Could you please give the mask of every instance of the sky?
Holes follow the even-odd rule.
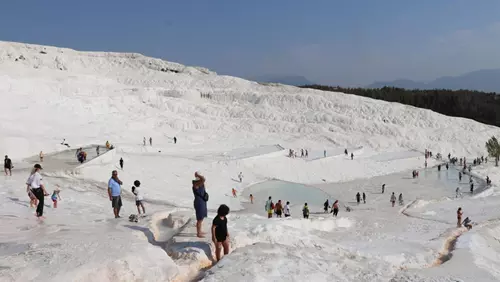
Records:
[[[0,11],[0,40],[22,42],[71,48],[84,51],[102,51],[135,52],[184,64],[206,67],[219,73],[249,78],[264,75],[301,75],[316,83],[346,86],[366,85],[376,81],[387,81],[403,78],[426,81],[442,76],[457,75],[480,69],[500,68],[500,3],[496,0],[425,0],[413,1],[391,0],[351,0],[347,1],[323,0],[270,0],[154,1],[107,0],[65,1],[60,0],[40,1],[17,0],[3,2]]]

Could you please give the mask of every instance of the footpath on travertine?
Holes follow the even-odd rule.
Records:
[[[77,161],[76,151],[80,148],[73,148],[63,151],[49,154],[45,155],[42,165],[44,172],[52,172],[62,170],[69,170],[74,169],[83,164]],[[96,150],[98,145],[90,145],[81,148],[87,153],[87,158],[84,164],[96,158],[101,156],[106,153],[110,151],[104,145],[100,145],[100,155],[98,156]],[[25,161],[31,164],[40,163],[39,156],[34,156],[27,159]]]

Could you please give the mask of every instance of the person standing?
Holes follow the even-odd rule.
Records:
[[[98,157],[100,154],[100,147],[99,144],[96,148],[96,153]]]
[[[275,206],[275,212],[277,216],[277,217],[281,218],[282,217],[283,207],[280,199],[277,204]]]
[[[44,185],[42,181],[42,177],[40,173],[42,169],[41,164],[34,164],[34,171],[29,177],[26,183],[27,185],[27,193],[31,192],[37,199],[38,203],[36,211],[36,216],[39,218],[43,218],[44,197],[49,195],[46,190]]]
[[[325,149],[324,151],[324,157],[328,156],[327,155],[327,153]]]
[[[147,138],[143,137],[143,146],[146,146],[146,139]]]
[[[12,176],[12,169],[13,167],[11,159],[6,155],[4,161],[4,167],[5,175],[8,176]]]
[[[356,194],[356,199],[358,206],[360,204],[361,196],[359,192]]]
[[[121,188],[122,182],[118,177],[118,173],[115,169],[112,172],[112,177],[109,179],[108,184],[108,195],[111,202],[115,217],[116,218],[120,218],[120,217],[119,213],[122,206],[121,195]]]
[[[149,140],[150,146],[152,146],[152,137],[150,137]]]
[[[40,162],[43,162],[44,156],[43,151],[40,151],[39,156]]]
[[[329,206],[330,208],[329,204],[329,201],[327,198],[324,204],[324,212],[327,213],[328,211]]]
[[[141,184],[139,180],[135,180],[134,182],[134,186],[132,188],[132,192],[135,196],[137,210],[139,215],[141,214],[140,208],[142,207],[143,214],[145,214],[145,209],[143,203],[143,196],[141,192],[142,188],[140,188],[140,186]]]
[[[352,154],[351,152],[351,160],[353,160],[354,156],[353,152]]]
[[[460,206],[457,211],[457,227],[461,227],[462,225],[462,220],[461,220],[463,213],[462,214],[462,209]]]
[[[364,204],[366,204],[366,195],[364,191],[362,194],[362,196]]]
[[[217,216],[214,218],[211,230],[212,236],[212,240],[215,245],[215,250],[217,262],[221,259],[221,248],[226,256],[229,252],[229,233],[227,227],[227,216],[230,211],[229,207],[227,205],[221,204],[217,211]]]
[[[242,172],[241,171],[238,175],[238,177],[241,184],[243,177],[243,176]]]
[[[303,212],[303,218],[305,219],[309,219],[309,208],[307,203],[306,202],[302,210]]]
[[[177,138],[175,137],[173,139],[175,145],[177,142]]]
[[[400,205],[402,206],[404,203],[403,197],[402,193],[400,193],[398,198],[399,204]]]
[[[272,218],[273,210],[274,206],[273,208],[272,198],[273,197],[269,196],[268,200],[267,200],[265,205],[265,209],[268,215],[268,218]]]
[[[194,196],[194,205],[196,216],[197,224],[196,222],[197,234],[198,238],[205,238],[204,234],[202,231],[202,225],[204,218],[206,218],[208,213],[207,209],[208,193],[206,193],[205,184],[206,178],[199,173],[195,171],[195,178],[192,182],[192,189]]]
[[[124,162],[122,158],[120,158],[119,163],[119,164],[121,168],[122,171],[123,169]]]
[[[382,187],[382,194],[384,194],[385,190],[385,185],[387,184],[383,184]]]
[[[289,206],[290,204],[290,203],[288,200],[284,208],[284,212],[285,218],[288,217],[292,216],[291,215]]]
[[[252,205],[254,202],[254,198],[253,194],[250,194],[250,199]]]
[[[332,209],[333,215],[333,216],[337,217],[339,209],[338,204],[338,200],[335,200],[334,204],[332,205],[333,211]]]
[[[60,195],[60,190],[61,189],[57,188],[53,191],[52,197],[51,195],[51,198],[53,202],[53,208],[57,208],[57,204],[58,200],[61,200]]]
[[[308,158],[308,150],[306,148],[305,153],[305,157]]]
[[[392,203],[392,207],[396,206],[395,205],[396,199],[396,195],[395,197],[394,191],[391,196],[390,201]]]

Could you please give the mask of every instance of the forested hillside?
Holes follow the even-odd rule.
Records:
[[[490,125],[500,126],[500,95],[478,91],[462,90],[455,90],[457,91],[443,89],[427,90],[411,90],[400,88],[391,87],[375,88],[347,88],[318,85],[306,85],[302,88],[309,88],[327,91],[331,91],[340,92],[362,96],[392,102],[396,102],[421,108],[429,109],[442,114],[450,116],[469,118]]]

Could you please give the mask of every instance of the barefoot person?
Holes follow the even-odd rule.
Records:
[[[40,172],[42,168],[40,164],[34,164],[34,173],[30,175],[26,183],[27,187],[28,193],[31,192],[37,198],[38,202],[36,213],[37,217],[43,218],[44,197],[49,195],[46,190],[44,185],[42,179]]]
[[[11,159],[6,155],[4,161],[4,167],[5,175],[8,176],[12,176],[12,168],[13,168]]]
[[[112,177],[109,179],[108,184],[108,192],[109,198],[112,203],[112,207],[114,212],[115,218],[120,218],[120,217],[119,213],[122,205],[121,196],[121,185],[123,184],[121,180],[119,180],[117,171],[113,169],[112,173]]]
[[[202,231],[202,225],[203,221],[207,216],[207,207],[208,195],[205,189],[205,179],[202,175],[195,171],[195,178],[192,182],[192,189],[194,196],[194,206],[196,213],[196,217],[197,223],[196,222],[197,233],[198,238],[204,238],[204,234]]]
[[[217,262],[221,259],[221,248],[226,256],[229,252],[229,233],[227,229],[227,220],[226,216],[228,215],[230,210],[229,207],[223,204],[218,208],[217,215],[213,220],[212,231],[212,241],[214,242],[216,250],[215,250]]]
[[[461,219],[463,214],[462,209],[460,206],[457,211],[457,227],[461,227],[462,225],[462,221]]]

